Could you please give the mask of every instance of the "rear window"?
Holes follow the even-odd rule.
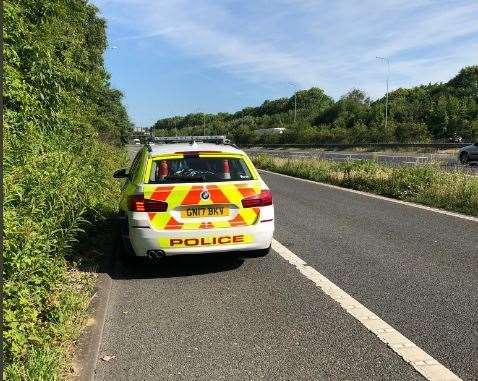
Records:
[[[149,182],[158,184],[175,183],[190,183],[213,182],[252,180],[253,177],[246,163],[240,158],[203,157],[195,156],[176,159],[154,160],[152,163]]]

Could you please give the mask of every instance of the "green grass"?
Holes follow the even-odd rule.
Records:
[[[257,167],[276,172],[306,179],[373,193],[393,198],[417,203],[473,216],[478,216],[478,177],[472,176],[458,172],[452,173],[444,172],[434,165],[418,166],[388,166],[365,160],[346,162],[335,162],[327,160],[311,158],[278,158],[265,155],[251,157]]]

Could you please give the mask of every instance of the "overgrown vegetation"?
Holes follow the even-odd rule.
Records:
[[[233,114],[226,113],[210,114],[191,114],[157,120],[153,127],[157,135],[203,135],[203,122],[209,134],[226,134],[240,144],[253,143],[339,143],[416,142],[442,141],[459,136],[468,141],[478,140],[478,65],[463,68],[458,75],[446,83],[430,84],[407,89],[400,88],[392,92],[389,97],[389,118],[386,130],[384,121],[385,111],[385,97],[372,102],[362,90],[354,89],[336,101],[317,88],[313,88],[296,92],[292,97],[265,101],[260,107],[248,107]],[[266,134],[256,131],[275,127],[287,128],[284,134]],[[294,123],[294,114],[295,100],[297,104],[297,115]]]
[[[4,361],[3,378],[10,380],[43,380],[63,378],[70,342],[78,335],[91,286],[91,278],[76,269],[76,243],[83,228],[90,223],[101,224],[108,215],[114,213],[119,190],[111,175],[113,171],[125,162],[126,156],[121,146],[127,139],[132,127],[121,101],[122,93],[111,88],[103,60],[103,53],[106,47],[105,22],[97,16],[97,9],[84,0],[10,0],[4,3],[4,167],[4,318],[3,345]]]
[[[478,178],[457,172],[453,173],[445,172],[432,165],[422,166],[389,166],[370,161],[336,162],[322,159],[294,158],[288,159],[262,155],[251,158],[259,168],[293,176],[369,192],[402,200],[409,201],[478,217]]]

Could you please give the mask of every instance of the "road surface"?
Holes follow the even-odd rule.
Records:
[[[314,379],[419,380],[422,376],[298,269],[273,250],[266,258],[249,258],[234,254],[209,256],[199,255],[169,258],[157,265],[141,263],[126,267],[118,261],[111,273],[113,283],[99,355],[115,355],[109,362],[98,360],[96,371],[96,380],[156,380],[161,379],[236,380],[310,380]],[[276,209],[276,240],[431,356],[443,366],[465,380],[478,379],[478,338],[477,334],[478,304],[478,222],[468,220],[269,173],[262,172],[262,176],[272,190]]]

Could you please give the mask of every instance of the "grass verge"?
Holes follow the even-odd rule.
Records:
[[[474,216],[478,216],[478,177],[467,175],[463,173],[451,173],[445,172],[432,165],[422,166],[389,166],[365,160],[346,162],[337,162],[314,158],[279,158],[266,155],[252,156],[253,163],[259,168],[310,180],[327,183],[353,189],[374,193],[380,195]]]

